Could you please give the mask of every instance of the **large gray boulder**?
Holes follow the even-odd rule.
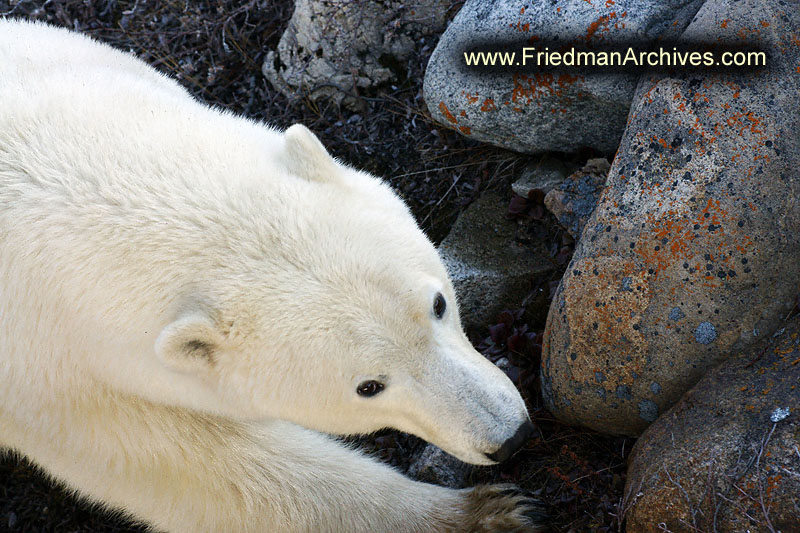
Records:
[[[439,247],[439,252],[452,280],[458,296],[462,322],[467,326],[484,326],[506,308],[514,308],[520,305],[536,284],[552,274],[554,265],[547,250],[540,244],[529,246],[520,244],[515,237],[517,224],[506,219],[507,203],[497,193],[487,192],[469,206],[459,217],[448,235]]]
[[[650,426],[637,442],[630,457],[623,507],[629,533],[652,531],[693,532],[800,531],[800,369],[800,317],[776,336],[734,357],[709,373],[669,411]]]
[[[415,1],[412,7],[401,1],[333,0],[296,0],[294,13],[280,41],[277,49],[268,53],[262,68],[264,74],[277,90],[289,96],[300,93],[309,95],[313,99],[329,97],[339,101],[352,101],[352,95],[363,89],[391,81],[396,77],[392,66],[402,66],[425,37],[437,35],[444,29],[451,2],[444,0],[427,0]]]
[[[796,4],[779,0],[708,0],[686,31],[684,38],[741,45],[743,35],[770,52],[770,67],[752,72],[702,73],[642,80],[623,140],[608,176],[607,187],[585,229],[551,306],[543,346],[542,388],[547,406],[559,419],[609,433],[637,435],[679,399],[713,366],[776,330],[793,305],[800,283],[800,71],[800,11]]]
[[[523,72],[517,67],[506,69],[472,70],[466,67],[463,52],[481,42],[514,43],[518,56],[523,47],[546,43],[585,45],[631,42],[641,45],[660,37],[677,36],[688,24],[704,0],[618,0],[614,2],[587,2],[583,0],[551,2],[521,3],[509,0],[468,0],[441,38],[428,64],[424,82],[424,99],[433,118],[469,137],[521,152],[559,151],[566,152],[588,147],[611,154],[618,144],[623,131],[637,79],[634,74],[603,73],[601,68],[582,75],[564,72]]]

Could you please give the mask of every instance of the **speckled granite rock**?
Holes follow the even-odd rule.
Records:
[[[495,193],[489,192],[484,194],[461,214],[448,235],[439,247],[439,252],[452,280],[458,296],[462,322],[467,326],[484,326],[505,308],[513,308],[521,303],[537,281],[551,274],[554,267],[549,255],[542,245],[523,246],[515,240],[516,224],[505,218],[508,203]]]
[[[566,228],[573,238],[579,239],[585,225],[595,208],[598,200],[605,187],[610,166],[606,158],[590,159],[585,166],[577,172],[572,174],[562,183],[546,194],[544,201],[546,208],[555,215],[561,225]]]
[[[296,0],[294,12],[276,50],[268,52],[261,70],[275,88],[286,95],[307,94],[313,99],[329,98],[349,104],[354,102],[351,95],[359,90],[395,80],[394,66],[401,66],[425,38],[438,35],[444,28],[451,3],[445,0],[418,0],[410,4],[398,1],[375,2],[364,0]]]
[[[736,533],[748,531],[800,531],[800,378],[800,318],[796,318],[781,334],[734,357],[709,373],[670,410],[649,427],[637,442],[630,457],[624,500],[628,533],[655,531],[690,532],[709,531]],[[657,524],[665,524],[659,531]]]
[[[543,391],[548,408],[561,420],[616,434],[638,434],[729,353],[745,349],[761,336],[772,334],[793,304],[800,280],[800,96],[800,11],[779,0],[708,0],[683,37],[739,42],[740,35],[758,38],[771,54],[771,70],[748,74],[727,73],[700,78],[687,75],[641,81],[624,138],[609,174],[606,190],[587,225],[550,309],[545,335],[542,376]]]
[[[572,41],[577,45],[631,41],[642,43],[668,35],[677,36],[698,10],[703,0],[631,0],[601,1],[571,0],[522,4],[511,0],[468,0],[441,38],[427,66],[424,83],[424,99],[433,119],[469,137],[521,152],[559,151],[568,152],[587,146],[609,154],[617,147],[624,128],[637,79],[635,73],[626,75],[591,72],[587,75],[573,73],[525,72],[518,69],[476,71],[466,67],[463,53],[466,49],[482,41],[517,43],[514,48],[520,54],[523,46],[535,46],[539,43]]]

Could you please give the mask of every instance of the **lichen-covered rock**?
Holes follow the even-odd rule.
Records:
[[[439,252],[452,280],[458,296],[462,322],[467,326],[484,326],[504,309],[518,306],[538,281],[552,274],[554,267],[549,255],[542,245],[521,245],[515,238],[516,224],[506,219],[507,203],[497,193],[487,192],[467,208],[459,217],[448,235],[439,247]]]
[[[401,67],[424,37],[438,35],[445,27],[450,2],[443,0],[417,0],[411,5],[398,1],[377,2],[362,0],[296,0],[294,13],[275,51],[269,51],[262,67],[263,73],[276,89],[287,95],[297,94],[298,90],[314,99],[330,97],[337,101],[353,102],[352,95],[359,90],[395,80],[395,67]]]
[[[570,235],[577,240],[580,236],[587,221],[595,209],[598,200],[605,186],[610,165],[606,159],[602,158],[590,159],[581,170],[572,174],[562,183],[546,194],[544,201],[547,209],[552,212],[562,226],[566,228]]]
[[[800,286],[800,97],[800,10],[780,0],[708,0],[683,37],[740,44],[743,35],[770,51],[770,68],[748,73],[729,72],[699,77],[688,74],[641,81],[623,140],[609,174],[607,186],[583,233],[551,307],[545,334],[542,375],[543,392],[548,406],[559,419],[614,434],[639,434],[719,361],[774,331],[791,307]]]
[[[539,72],[525,71],[516,66],[505,69],[474,70],[467,67],[463,52],[479,43],[513,43],[517,54],[522,54],[521,47],[572,40],[575,45],[605,44],[632,41],[643,43],[668,35],[677,36],[686,26],[702,4],[702,0],[620,0],[594,3],[583,0],[526,3],[507,0],[468,0],[441,38],[428,64],[424,81],[424,99],[433,119],[469,137],[520,152],[558,151],[569,152],[587,146],[609,154],[616,148],[622,135],[636,83],[636,74],[603,73],[599,70],[585,74]]]
[[[800,318],[796,318],[781,334],[734,357],[709,373],[670,410],[649,427],[637,442],[630,457],[623,507],[626,511],[628,533],[656,531],[686,532],[709,531],[736,533],[748,531],[800,531],[800,362]]]

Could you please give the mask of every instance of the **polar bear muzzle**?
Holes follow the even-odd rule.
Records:
[[[529,421],[525,421],[517,430],[514,435],[510,438],[495,452],[486,454],[489,459],[499,463],[504,462],[520,449],[525,442],[531,437],[536,427]]]

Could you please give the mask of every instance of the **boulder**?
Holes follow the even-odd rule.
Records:
[[[568,174],[568,166],[561,160],[547,156],[545,156],[535,163],[527,165],[523,168],[520,178],[512,184],[512,189],[515,194],[524,198],[528,198],[531,192],[537,190],[545,194],[561,185],[565,180]]]
[[[528,245],[519,244],[515,237],[517,224],[506,219],[507,203],[499,194],[487,192],[469,206],[458,218],[448,235],[439,247],[439,252],[452,280],[458,296],[462,322],[467,326],[484,326],[504,309],[518,307],[537,282],[552,274],[554,266],[547,251],[542,244]]]
[[[523,48],[565,42],[586,46],[634,41],[641,45],[660,37],[677,36],[698,10],[703,0],[621,0],[595,3],[584,0],[568,0],[561,2],[539,2],[523,4],[509,0],[467,0],[440,40],[427,66],[424,81],[424,96],[427,107],[435,120],[472,138],[519,152],[573,151],[586,147],[613,154],[621,137],[636,84],[636,74],[603,73],[601,68],[577,73],[566,71],[532,71],[516,66],[503,68],[473,69],[467,67],[463,53],[478,44],[484,44],[487,51],[497,50],[500,45],[510,44],[519,59]]]
[[[288,96],[304,93],[315,100],[329,97],[346,104],[354,102],[352,95],[363,89],[393,81],[406,62],[427,37],[437,35],[445,28],[450,2],[442,0],[418,0],[411,6],[399,1],[376,2],[344,0],[296,0],[294,12],[276,50],[268,52],[261,71],[277,90]]]
[[[558,220],[574,239],[579,239],[585,225],[595,208],[598,200],[605,186],[610,165],[606,159],[602,158],[590,159],[581,170],[572,174],[563,182],[546,194],[544,201],[546,207]]]
[[[735,356],[709,373],[672,408],[647,429],[632,450],[623,502],[628,533],[656,531],[691,532],[800,531],[800,362],[800,317],[796,319],[780,334]]]
[[[798,288],[800,257],[800,99],[797,92],[800,79],[800,12],[781,0],[708,0],[684,34],[685,39],[740,44],[743,36],[770,52],[770,67],[750,72],[680,73],[670,77],[642,79],[623,140],[608,176],[607,187],[586,226],[550,308],[543,347],[542,384],[546,405],[559,419],[614,434],[637,435],[680,398],[714,365],[775,331],[791,307]]]

